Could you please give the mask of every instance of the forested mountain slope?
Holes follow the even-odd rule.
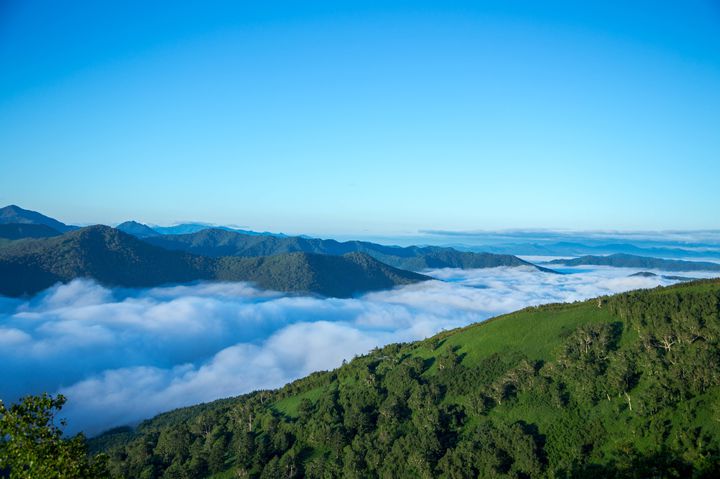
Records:
[[[10,296],[34,294],[59,282],[66,282],[76,278],[91,278],[107,286],[146,287],[203,280],[250,281],[265,289],[289,292],[314,293],[328,296],[347,297],[363,292],[383,289],[430,279],[426,276],[390,267],[366,255],[357,253],[341,256],[326,256],[301,253],[287,254],[261,258],[224,257],[214,258],[167,250],[146,243],[130,235],[106,226],[92,226],[73,231],[57,237],[38,239],[28,239],[0,246],[0,294]]]
[[[720,281],[704,281],[595,299],[587,302],[534,307],[415,343],[390,345],[358,358],[336,370],[317,373],[274,391],[265,391],[166,413],[141,424],[136,430],[120,429],[92,440],[93,448],[110,452],[113,477],[251,477],[450,478],[511,477],[719,477],[720,461]]]
[[[0,224],[0,238],[8,240],[14,240],[28,238],[43,238],[57,236],[61,234],[60,232],[44,224],[16,223]]]

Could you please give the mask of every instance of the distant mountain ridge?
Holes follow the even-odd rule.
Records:
[[[129,221],[126,221],[116,226],[116,230],[117,229],[131,235],[141,238],[161,235],[158,232],[146,225],[132,220]]]
[[[362,241],[349,241],[345,242],[301,237],[282,237],[250,235],[219,229],[206,229],[194,233],[178,235],[167,235],[144,238],[148,243],[171,250],[181,251],[209,257],[228,256],[255,257],[294,252],[302,252],[329,255],[341,255],[357,252],[364,253],[386,264],[399,268],[414,271],[442,268],[484,268],[502,266],[525,266],[539,269],[547,272],[551,270],[539,267],[514,256],[485,253],[463,252],[450,248],[434,246],[410,246],[406,247],[388,246]]]
[[[23,209],[16,205],[9,205],[0,209],[0,224],[27,224],[44,225],[62,233],[77,229],[76,226],[67,225],[55,219],[46,216],[34,211]]]
[[[249,235],[258,236],[266,236],[285,237],[287,236],[281,233],[259,232],[235,228],[227,226],[207,224],[208,223],[184,223],[171,226],[152,226],[144,225],[162,235],[170,235],[189,234],[198,232],[209,229],[216,229]]]
[[[353,241],[341,242],[301,236],[287,236],[282,234],[258,233],[226,227],[209,228],[203,224],[185,224],[168,227],[152,227],[132,220],[118,224],[117,229],[161,248],[215,258],[225,256],[246,257],[251,258],[291,253],[307,253],[324,255],[341,256],[351,253],[364,253],[381,262],[396,268],[412,271],[445,268],[485,268],[503,266],[513,267],[522,266],[549,272],[553,271],[533,264],[509,254],[500,254],[459,251],[453,248],[434,246],[411,246],[405,247],[389,246],[363,241]],[[7,219],[20,219],[24,222],[55,225],[56,231],[76,229],[39,213],[11,206],[2,209]],[[53,235],[30,231],[26,228],[8,227],[17,231],[7,233],[5,238],[0,231],[0,242],[24,238],[33,238]],[[190,233],[180,234],[183,230]]]
[[[625,254],[615,254],[606,256],[598,256],[590,255],[572,259],[560,259],[549,261],[547,264],[572,266],[591,265],[648,269],[658,269],[666,271],[720,271],[720,264],[709,262],[701,262],[663,259]]]
[[[588,244],[572,242],[555,242],[551,243],[511,243],[496,245],[470,246],[466,245],[459,245],[455,248],[462,250],[471,250],[479,248],[485,251],[496,253],[509,253],[517,255],[532,256],[575,256],[592,255],[629,254],[640,256],[647,256],[673,258],[696,258],[700,259],[720,256],[720,247],[713,247],[709,245],[693,249],[670,246],[639,246],[628,243],[616,243]]]
[[[690,281],[697,281],[701,278],[696,278],[680,276],[672,275],[660,275],[650,272],[642,271],[629,275],[631,277],[638,277],[655,278],[659,277],[665,280],[685,282]]]
[[[288,292],[313,293],[327,296],[348,297],[368,291],[384,289],[431,279],[425,276],[391,267],[363,254],[353,254],[341,256],[326,256],[303,253],[286,254],[260,258],[220,257],[214,258],[167,250],[154,246],[114,228],[100,225],[83,228],[53,238],[27,239],[0,247],[0,295],[17,296],[36,293],[59,282],[66,282],[76,278],[91,278],[106,286],[147,287],[204,280],[248,281],[266,289]]]

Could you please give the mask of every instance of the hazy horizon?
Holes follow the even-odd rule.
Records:
[[[658,242],[684,243],[705,242],[712,244],[720,242],[720,229],[705,228],[691,229],[629,229],[601,228],[591,229],[514,227],[493,229],[462,229],[456,230],[420,229],[397,232],[385,231],[369,233],[367,229],[360,229],[350,232],[328,231],[314,231],[305,229],[295,230],[284,229],[268,230],[255,225],[229,222],[223,223],[213,223],[202,218],[173,220],[159,223],[140,220],[134,217],[128,217],[121,221],[68,221],[63,218],[50,215],[44,210],[39,210],[15,203],[10,203],[3,206],[16,206],[26,210],[35,211],[69,225],[82,227],[100,224],[115,227],[126,221],[134,221],[152,227],[164,228],[187,224],[208,226],[208,228],[219,227],[265,233],[314,236],[346,240],[353,239],[384,239],[389,240],[396,238],[403,242],[424,239],[431,240],[439,238],[449,241],[461,242],[481,238],[494,238],[493,242],[501,240],[522,239],[537,241],[551,241],[555,239],[572,238],[608,241],[628,240]]]

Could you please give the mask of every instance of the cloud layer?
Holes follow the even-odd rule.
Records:
[[[0,299],[0,398],[12,402],[25,393],[62,392],[70,398],[65,411],[74,432],[81,429],[91,435],[113,426],[131,423],[169,409],[248,392],[255,389],[276,387],[314,371],[335,368],[344,360],[390,342],[418,340],[445,329],[459,327],[533,304],[577,300],[610,293],[671,283],[659,277],[627,277],[636,270],[605,268],[583,269],[567,275],[546,274],[527,268],[497,268],[467,271],[451,269],[429,271],[437,280],[370,294],[354,299],[326,299],[283,295],[261,291],[242,283],[209,283],[137,290],[109,289],[83,279],[48,289],[30,300]]]

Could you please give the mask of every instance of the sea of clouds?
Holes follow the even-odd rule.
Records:
[[[530,305],[580,300],[606,294],[673,283],[661,277],[628,277],[637,270],[598,267],[570,270],[571,274],[548,274],[529,268],[496,268],[466,271],[453,269],[427,271],[436,280],[347,299],[290,296],[258,290],[245,283],[207,283],[146,289],[109,289],[86,279],[52,287],[32,298],[21,300],[0,297],[0,398],[12,402],[25,394],[49,392],[66,394],[69,400],[62,414],[69,419],[71,433],[82,430],[91,436],[113,426],[131,424],[163,411],[260,389],[277,387],[314,371],[331,369],[359,354],[388,343],[421,339],[446,329],[455,328]]]

